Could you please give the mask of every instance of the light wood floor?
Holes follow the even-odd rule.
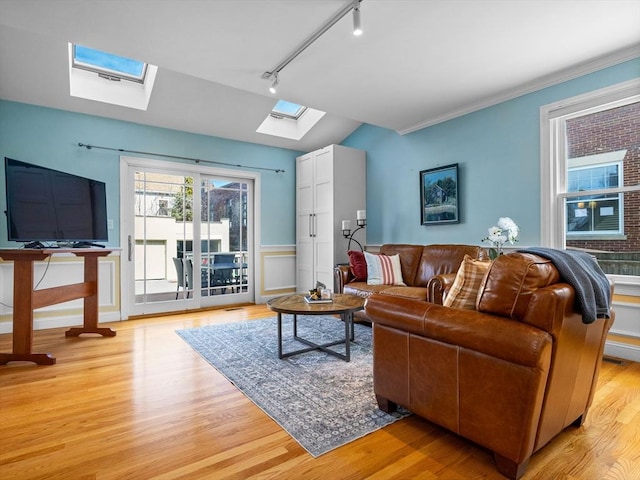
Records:
[[[178,329],[271,316],[263,305],[169,316],[110,324],[119,332],[112,338],[93,337],[65,338],[63,328],[35,332],[34,352],[50,352],[58,358],[55,366],[15,363],[0,367],[0,479],[24,479],[280,479],[500,479],[490,453],[414,415],[316,459],[311,456],[173,332]],[[640,480],[640,363],[620,365],[604,361],[601,369],[599,388],[584,427],[568,429],[533,457],[523,479]],[[11,335],[0,335],[0,351],[11,351]]]

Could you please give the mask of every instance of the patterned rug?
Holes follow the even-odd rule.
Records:
[[[316,457],[392,423],[410,413],[403,411],[392,416],[378,409],[373,390],[371,327],[355,324],[355,342],[351,346],[351,362],[346,362],[323,352],[313,351],[280,360],[277,354],[277,318],[267,319],[217,325],[176,331],[187,343],[284,429],[312,455]],[[343,324],[337,318],[320,316],[298,316],[298,334],[317,343],[323,343],[339,339],[344,333]],[[292,323],[290,315],[283,315],[283,352],[306,347],[292,338]],[[344,344],[332,347],[344,354]]]

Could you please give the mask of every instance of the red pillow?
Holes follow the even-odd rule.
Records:
[[[367,281],[367,264],[365,258],[364,253],[359,251],[352,251],[348,251],[350,268],[352,273],[355,278],[355,281]]]

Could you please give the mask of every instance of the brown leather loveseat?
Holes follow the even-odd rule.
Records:
[[[612,309],[608,319],[600,318],[586,324],[575,305],[575,290],[569,284],[560,282],[560,275],[552,262],[536,255],[518,252],[499,257],[491,266],[477,297],[475,310],[458,309],[418,300],[383,294],[371,294],[365,306],[367,316],[373,323],[374,390],[381,410],[392,411],[399,405],[492,451],[499,471],[510,478],[517,479],[523,474],[531,455],[569,425],[581,425],[592,401],[606,336],[615,316]]]
[[[442,297],[443,279],[448,277],[437,277],[446,274],[456,274],[466,254],[475,259],[489,259],[487,251],[483,247],[471,245],[453,244],[414,245],[410,244],[386,244],[381,246],[379,253],[387,256],[399,255],[403,280],[406,286],[386,285],[369,285],[365,279],[357,279],[349,265],[338,265],[335,269],[335,292],[355,295],[366,298],[375,293],[383,293],[396,296],[419,299],[442,304]],[[355,316],[361,319],[368,320],[365,312],[356,312]]]

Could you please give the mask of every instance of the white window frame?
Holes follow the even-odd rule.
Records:
[[[547,247],[564,249],[566,244],[566,220],[565,199],[577,195],[591,195],[621,193],[640,190],[640,185],[582,192],[567,192],[567,163],[564,119],[617,107],[640,101],[640,79],[635,79],[630,81],[540,107],[541,156],[541,244]]]

